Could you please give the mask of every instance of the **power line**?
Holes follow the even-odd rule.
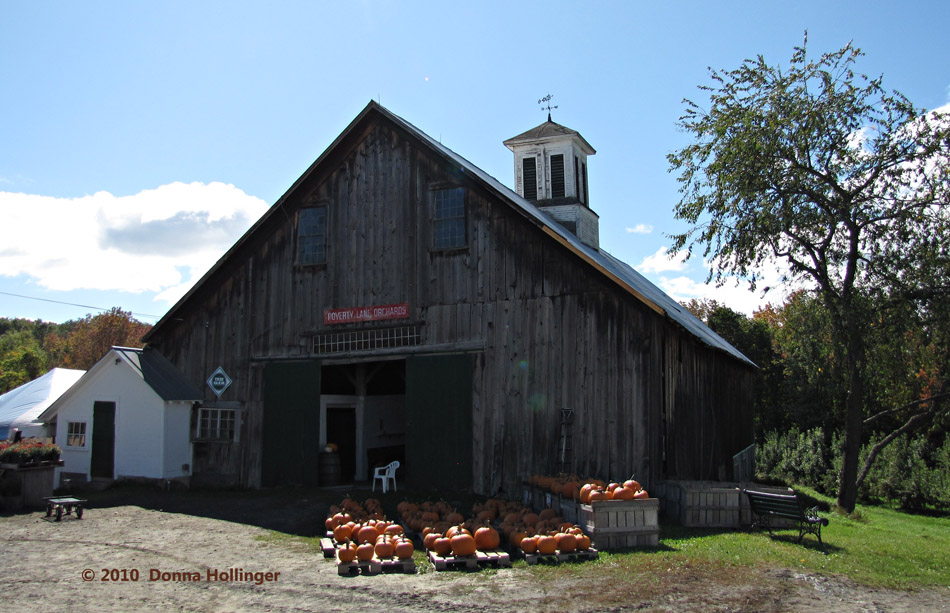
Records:
[[[0,290],[0,295],[4,295],[27,299],[47,302],[69,306],[73,306],[96,310],[101,312],[110,311],[112,308],[105,308],[96,306],[86,305],[49,299],[23,295],[1,291]],[[149,314],[129,312],[133,315],[157,319],[161,319],[162,316]]]

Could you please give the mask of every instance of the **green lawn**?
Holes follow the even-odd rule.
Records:
[[[813,535],[806,535],[802,544],[797,543],[798,530],[778,530],[771,539],[767,531],[726,531],[683,528],[674,523],[662,523],[660,548],[602,555],[588,570],[596,573],[595,566],[607,567],[616,576],[647,576],[669,568],[697,567],[722,573],[755,567],[782,567],[806,573],[844,575],[863,585],[905,590],[933,586],[950,586],[950,517],[934,517],[909,514],[892,509],[859,505],[855,514],[851,517],[831,512],[820,514],[831,521],[822,531],[823,547]],[[567,568],[530,567],[541,576],[580,571],[586,565],[573,565]],[[795,488],[829,504],[834,501],[807,489]]]

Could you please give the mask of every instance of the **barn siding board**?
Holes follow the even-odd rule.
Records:
[[[409,302],[411,323],[421,326],[423,347],[473,342],[481,349],[471,357],[471,484],[478,493],[516,492],[529,474],[558,470],[560,408],[574,408],[573,467],[578,474],[617,479],[634,474],[646,484],[661,478],[708,479],[731,467],[731,456],[751,441],[748,383],[753,374],[748,366],[707,346],[598,272],[510,205],[489,192],[413,136],[380,115],[357,125],[277,204],[275,208],[177,309],[175,318],[163,323],[152,342],[195,383],[201,385],[213,369],[222,364],[236,382],[225,394],[242,405],[241,442],[215,452],[248,487],[262,484],[262,431],[268,407],[262,395],[267,361],[311,358],[312,334],[388,326],[394,322],[326,327],[322,319],[324,309]],[[466,187],[467,249],[442,252],[432,251],[431,188],[450,183]],[[320,200],[328,205],[328,249],[326,266],[295,267],[295,218],[298,208]]]

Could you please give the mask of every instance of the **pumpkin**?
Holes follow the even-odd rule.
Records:
[[[407,559],[413,556],[414,550],[412,542],[407,539],[400,539],[395,545],[394,551],[395,555],[398,559]]]
[[[524,530],[515,529],[508,535],[508,539],[510,543],[513,547],[520,547],[521,543],[528,535]]]
[[[398,536],[403,534],[404,530],[402,526],[398,524],[392,523],[386,527],[385,532],[393,536]]]
[[[635,492],[641,489],[641,485],[637,480],[630,478],[632,479],[626,480],[623,484],[623,486],[631,489]]]
[[[368,561],[372,559],[375,553],[375,544],[367,542],[359,545],[356,550],[356,557],[361,561]]]
[[[591,492],[595,489],[595,485],[592,483],[586,483],[580,488],[579,497],[579,501],[583,504],[587,504],[591,501],[589,497]]]
[[[445,556],[452,552],[452,540],[444,536],[442,536],[434,540],[432,549],[435,553],[441,556]]]
[[[494,550],[498,548],[500,544],[500,537],[498,531],[487,525],[475,530],[474,537],[477,550]]]
[[[467,533],[460,533],[451,538],[451,550],[455,556],[468,556],[476,554],[477,547],[476,542],[473,536]]]
[[[547,555],[556,553],[557,547],[557,541],[555,537],[548,534],[538,536],[537,541],[537,547],[538,553]]]
[[[425,535],[423,539],[423,543],[424,547],[428,550],[434,549],[434,543],[436,539],[443,538],[443,535],[437,532],[433,531]]]
[[[380,536],[375,545],[374,550],[377,557],[383,559],[387,559],[392,558],[395,552],[395,546],[390,537],[384,536]]]
[[[337,551],[337,557],[339,562],[344,563],[352,562],[356,558],[357,552],[356,548],[353,543],[348,542]]]
[[[529,554],[535,553],[537,550],[537,536],[529,536],[522,539],[519,544],[524,553]]]
[[[595,489],[590,492],[588,497],[590,502],[600,501],[609,499],[606,491],[602,489]]]
[[[577,543],[575,535],[568,533],[558,533],[555,537],[557,548],[561,553],[569,553],[575,551],[577,547]]]
[[[640,489],[642,490],[640,490],[634,494],[634,499],[644,499],[649,498],[649,495],[646,490],[645,490]]]
[[[337,542],[342,543],[349,540],[351,537],[352,531],[352,527],[348,524],[342,524],[335,527],[333,531],[334,538]]]
[[[579,551],[585,551],[591,548],[591,541],[590,537],[584,534],[579,535],[575,535],[576,541],[576,549]]]
[[[374,542],[379,533],[375,525],[367,524],[363,524],[356,532],[356,539],[360,544]]]
[[[614,490],[612,500],[632,500],[636,494],[636,490],[630,489],[625,486]]]

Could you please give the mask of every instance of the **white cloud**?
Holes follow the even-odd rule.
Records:
[[[670,256],[666,247],[660,247],[654,254],[645,258],[635,269],[642,274],[657,274],[670,271],[678,272],[686,269],[686,252],[682,251],[672,258]]]
[[[625,228],[626,232],[630,233],[639,234],[649,234],[653,232],[654,226],[647,224],[637,224],[636,226],[630,227]]]
[[[59,198],[19,193],[0,192],[0,275],[11,276],[25,275],[44,288],[60,291],[88,289],[137,293],[158,292],[158,299],[174,302],[268,209],[266,203],[233,186],[220,183],[174,183],[121,198],[105,192],[77,198]]]

